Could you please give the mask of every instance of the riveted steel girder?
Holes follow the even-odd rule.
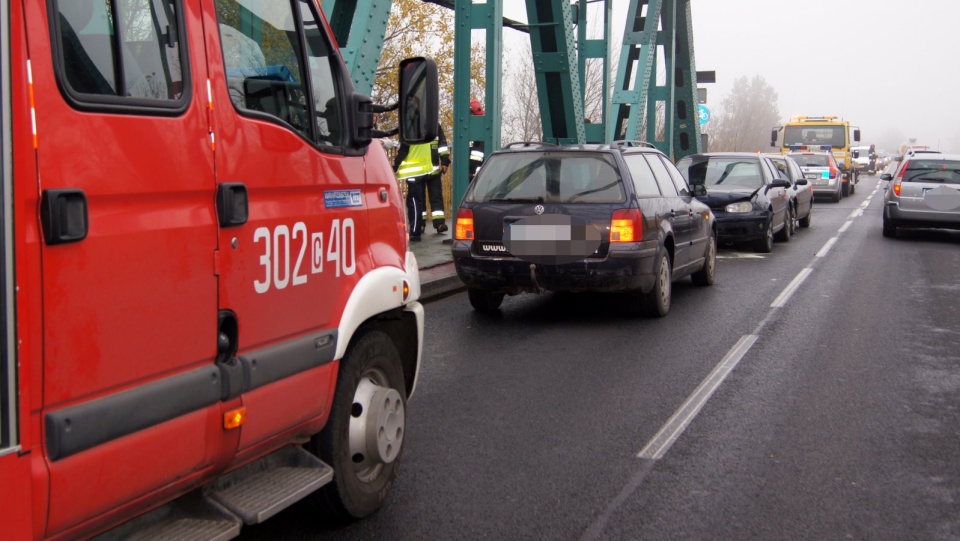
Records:
[[[479,5],[471,0],[455,0],[454,86],[454,116],[452,157],[453,169],[453,204],[458,206],[467,188],[469,176],[470,141],[483,141],[486,153],[500,148],[501,142],[502,64],[502,42],[503,24],[502,0],[491,0]],[[474,84],[471,78],[472,30],[483,30],[485,34],[486,61],[484,77],[483,99],[485,115],[475,116],[470,114],[469,102],[482,96],[471,96]]]
[[[696,71],[694,62],[692,25],[689,0],[632,0],[629,9],[609,118],[613,121],[606,127],[609,140],[630,139],[643,139],[652,143],[673,159],[700,151],[700,141],[696,94]],[[657,47],[663,47],[665,82],[662,86],[657,84],[658,62]],[[658,103],[663,115],[663,125],[658,125]]]
[[[577,34],[577,43],[579,78],[583,96],[584,100],[588,91],[586,87],[587,65],[587,59],[597,59],[600,63],[603,76],[602,83],[602,91],[601,118],[591,118],[589,123],[585,124],[586,143],[601,143],[605,141],[606,127],[606,112],[609,106],[609,92],[610,80],[608,66],[610,59],[610,40],[612,24],[612,16],[613,0],[603,0],[601,35],[598,39],[588,39],[587,34],[590,24],[588,18],[587,1],[583,0],[578,3]]]
[[[374,84],[392,4],[392,0],[323,0],[322,8],[327,17],[357,91],[363,94],[371,94]]]
[[[585,142],[583,106],[583,98],[578,71],[577,42],[573,27],[573,9],[568,0],[526,0],[526,7],[535,75],[537,84],[544,139],[561,144],[581,144]]]

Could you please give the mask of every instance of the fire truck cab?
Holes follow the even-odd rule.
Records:
[[[388,110],[356,92],[317,0],[0,0],[0,141],[0,231],[3,263],[0,273],[0,539],[124,538],[133,534],[180,539],[228,539],[306,496],[334,517],[360,518],[377,510],[393,484],[403,447],[406,401],[414,391],[422,347],[423,319],[417,261],[407,248],[404,206],[397,182],[381,145],[371,145],[374,112]],[[413,144],[434,139],[437,125],[437,73],[432,60],[405,60],[399,67],[400,140]]]

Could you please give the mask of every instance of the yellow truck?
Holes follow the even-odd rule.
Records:
[[[771,146],[780,146],[781,153],[819,151],[832,152],[844,175],[844,182],[842,190],[844,196],[854,193],[858,178],[857,162],[851,148],[860,141],[860,129],[835,116],[795,116],[788,122],[773,129],[771,133]]]

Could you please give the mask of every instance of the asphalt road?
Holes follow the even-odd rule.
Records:
[[[631,318],[619,296],[530,294],[506,299],[498,316],[475,314],[463,293],[428,303],[422,374],[410,404],[401,474],[386,505],[374,517],[343,527],[323,526],[305,505],[294,506],[263,525],[245,528],[242,539],[930,539],[960,538],[960,233],[931,231],[901,233],[896,240],[881,237],[882,182],[866,176],[854,195],[837,203],[817,201],[812,225],[764,256],[733,247],[720,250],[716,285],[700,289],[686,279],[675,283],[672,312],[664,319]]]

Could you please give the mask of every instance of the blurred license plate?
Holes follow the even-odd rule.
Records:
[[[571,226],[567,224],[538,224],[534,225],[518,224],[510,224],[510,237],[511,241],[554,241],[571,241]]]

